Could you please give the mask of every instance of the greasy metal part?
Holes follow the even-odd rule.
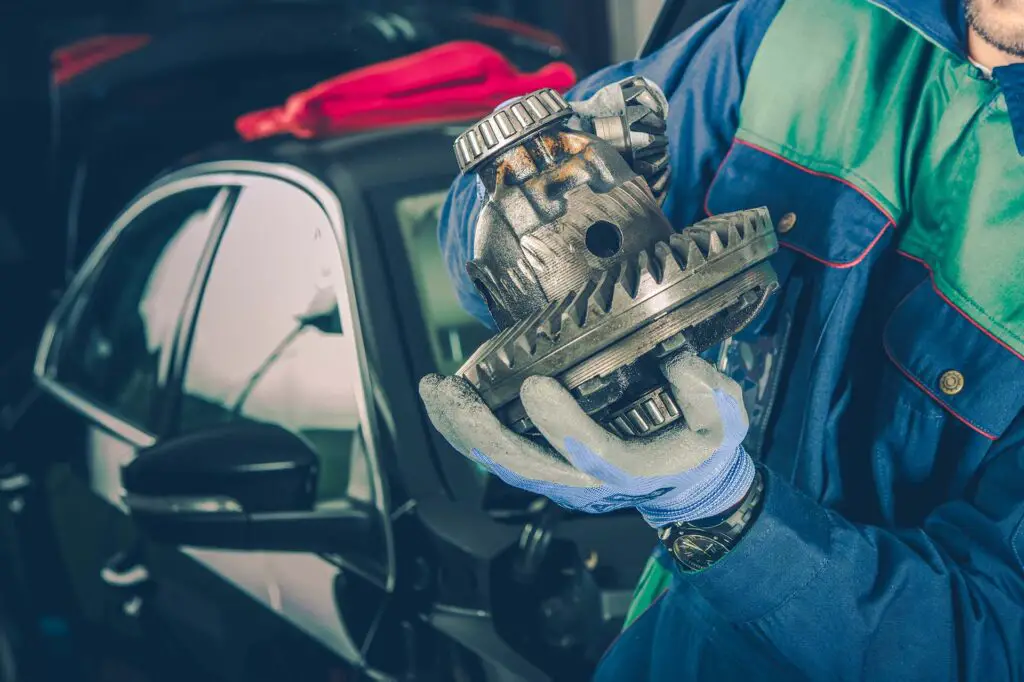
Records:
[[[570,389],[631,360],[726,308],[747,292],[770,288],[774,282],[773,273],[767,268],[749,269],[774,251],[776,243],[765,212],[757,210],[728,215],[735,241],[728,246],[718,241],[720,251],[709,256],[686,231],[656,244],[633,259],[608,268],[600,277],[586,282],[579,290],[553,300],[535,314],[502,331],[478,349],[460,371],[476,386],[487,403],[498,407],[515,398],[524,379],[531,375],[557,376],[570,367],[565,378]],[[576,369],[599,352],[617,350],[616,342],[624,340],[624,350],[598,367],[585,371]],[[693,300],[692,306],[670,314]],[[738,227],[744,223],[746,232],[741,236]]]
[[[660,178],[668,167],[663,139],[667,104],[657,87],[642,78],[632,78],[602,90],[591,100],[571,105],[578,115],[572,120],[554,97],[530,95],[503,106],[458,138],[455,146],[460,165],[477,173],[488,196],[479,214],[468,274],[483,296],[500,332],[478,349],[459,371],[504,423],[520,433],[534,430],[518,398],[523,381],[532,374],[557,377],[576,397],[587,412],[624,438],[647,436],[682,418],[657,367],[661,358],[680,351],[701,352],[741,329],[757,314],[779,283],[767,259],[778,247],[768,210],[760,208],[715,216],[675,233],[644,176]],[[516,114],[512,110],[534,97],[548,109],[527,108],[537,116],[501,139],[485,131]]]
[[[556,90],[545,88],[508,102],[471,127],[457,138],[454,145],[457,161],[462,172],[467,172],[533,133],[573,113],[569,105]]]
[[[531,429],[517,397],[523,381],[531,375],[556,376],[567,389],[578,390],[577,397],[589,398],[590,412],[603,421],[602,406],[592,398],[598,382],[613,384],[620,378],[615,372],[644,356],[656,360],[680,350],[700,353],[743,328],[759,311],[778,285],[774,271],[763,260],[778,248],[765,211],[758,209],[719,216],[726,234],[747,218],[760,216],[747,227],[749,236],[723,248],[719,254],[709,257],[684,233],[669,240],[670,252],[678,254],[679,245],[686,245],[693,265],[677,270],[678,260],[649,258],[632,296],[623,284],[622,275],[630,276],[631,270],[609,271],[608,278],[617,278],[608,298],[600,282],[561,301],[554,302],[537,317],[503,331],[481,346],[459,371],[475,386],[483,398],[514,430],[525,432]],[[604,386],[611,396],[615,389]],[[660,281],[652,274],[661,271]],[[692,228],[703,229],[701,222]]]
[[[669,174],[668,139],[666,133],[668,103],[660,89],[642,77],[634,77],[602,88],[590,99],[572,105],[581,129],[594,134],[614,147],[627,161],[635,172],[646,180],[657,202],[662,203],[667,189]]]
[[[671,392],[663,386],[659,386],[610,414],[606,419],[608,425],[614,433],[624,438],[649,435],[676,421],[680,416],[680,410]]]

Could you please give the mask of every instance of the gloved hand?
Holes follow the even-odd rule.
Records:
[[[710,517],[724,512],[743,498],[754,479],[753,462],[741,445],[748,426],[739,386],[695,355],[681,355],[669,360],[662,368],[685,420],[645,439],[623,440],[609,432],[587,415],[571,395],[554,378],[530,377],[522,386],[520,397],[527,414],[551,446],[540,445],[508,429],[494,416],[469,383],[459,377],[425,376],[420,384],[420,393],[435,428],[462,454],[478,462],[508,484],[547,497],[565,508],[596,514],[634,506],[652,527]]]

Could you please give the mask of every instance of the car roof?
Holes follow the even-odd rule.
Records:
[[[453,139],[466,128],[466,124],[433,124],[398,126],[374,131],[312,139],[301,139],[284,135],[253,141],[235,140],[225,142],[184,158],[181,162],[160,175],[154,184],[160,184],[165,177],[196,171],[201,173],[204,167],[231,168],[243,170],[246,164],[278,164],[295,167],[315,177],[340,196],[353,189],[345,184],[354,180],[362,187],[394,183],[426,177],[446,176],[454,179],[459,170],[452,146]],[[418,163],[401,163],[413,157],[417,158]]]
[[[271,65],[288,68],[304,58],[325,68],[325,76],[402,56],[453,40],[477,40],[505,52],[520,69],[533,70],[554,59],[575,60],[560,46],[535,36],[524,36],[522,30],[509,33],[489,24],[488,17],[460,10],[446,14],[442,19],[433,12],[405,10],[397,12],[354,11],[351,7],[316,2],[310,3],[261,4],[195,14],[161,16],[125,23],[112,33],[145,38],[138,46],[89,68],[60,85],[61,97],[66,103],[93,93],[105,97],[109,92],[216,63],[227,65],[241,78],[250,77]],[[408,33],[389,34],[378,27],[389,22],[401,22]]]

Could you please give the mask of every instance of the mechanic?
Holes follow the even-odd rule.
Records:
[[[648,440],[618,440],[591,420],[554,379],[532,377],[522,388],[522,402],[551,447],[537,446],[502,427],[464,380],[425,377],[420,390],[433,422],[454,447],[509,483],[583,512],[635,507],[663,540],[638,588],[630,623],[599,665],[596,680],[1005,680],[1024,676],[1024,80],[1024,0],[738,0],[716,11],[650,57],[607,68],[578,85],[569,97],[579,99],[632,74],[655,81],[669,97],[672,171],[665,212],[679,229],[710,214],[767,205],[783,247],[772,259],[783,287],[753,324],[713,353],[672,359],[663,368],[689,425]],[[458,178],[441,217],[440,238],[463,305],[485,321],[488,312],[464,272],[480,199],[471,178]]]

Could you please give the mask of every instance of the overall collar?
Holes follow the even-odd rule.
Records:
[[[967,60],[966,43],[967,31],[963,0],[869,0],[874,4],[885,9],[919,32],[925,38],[940,48],[963,60]],[[1024,63],[994,68],[992,75],[998,83],[1004,95],[1016,145],[1019,153],[1024,157]]]

